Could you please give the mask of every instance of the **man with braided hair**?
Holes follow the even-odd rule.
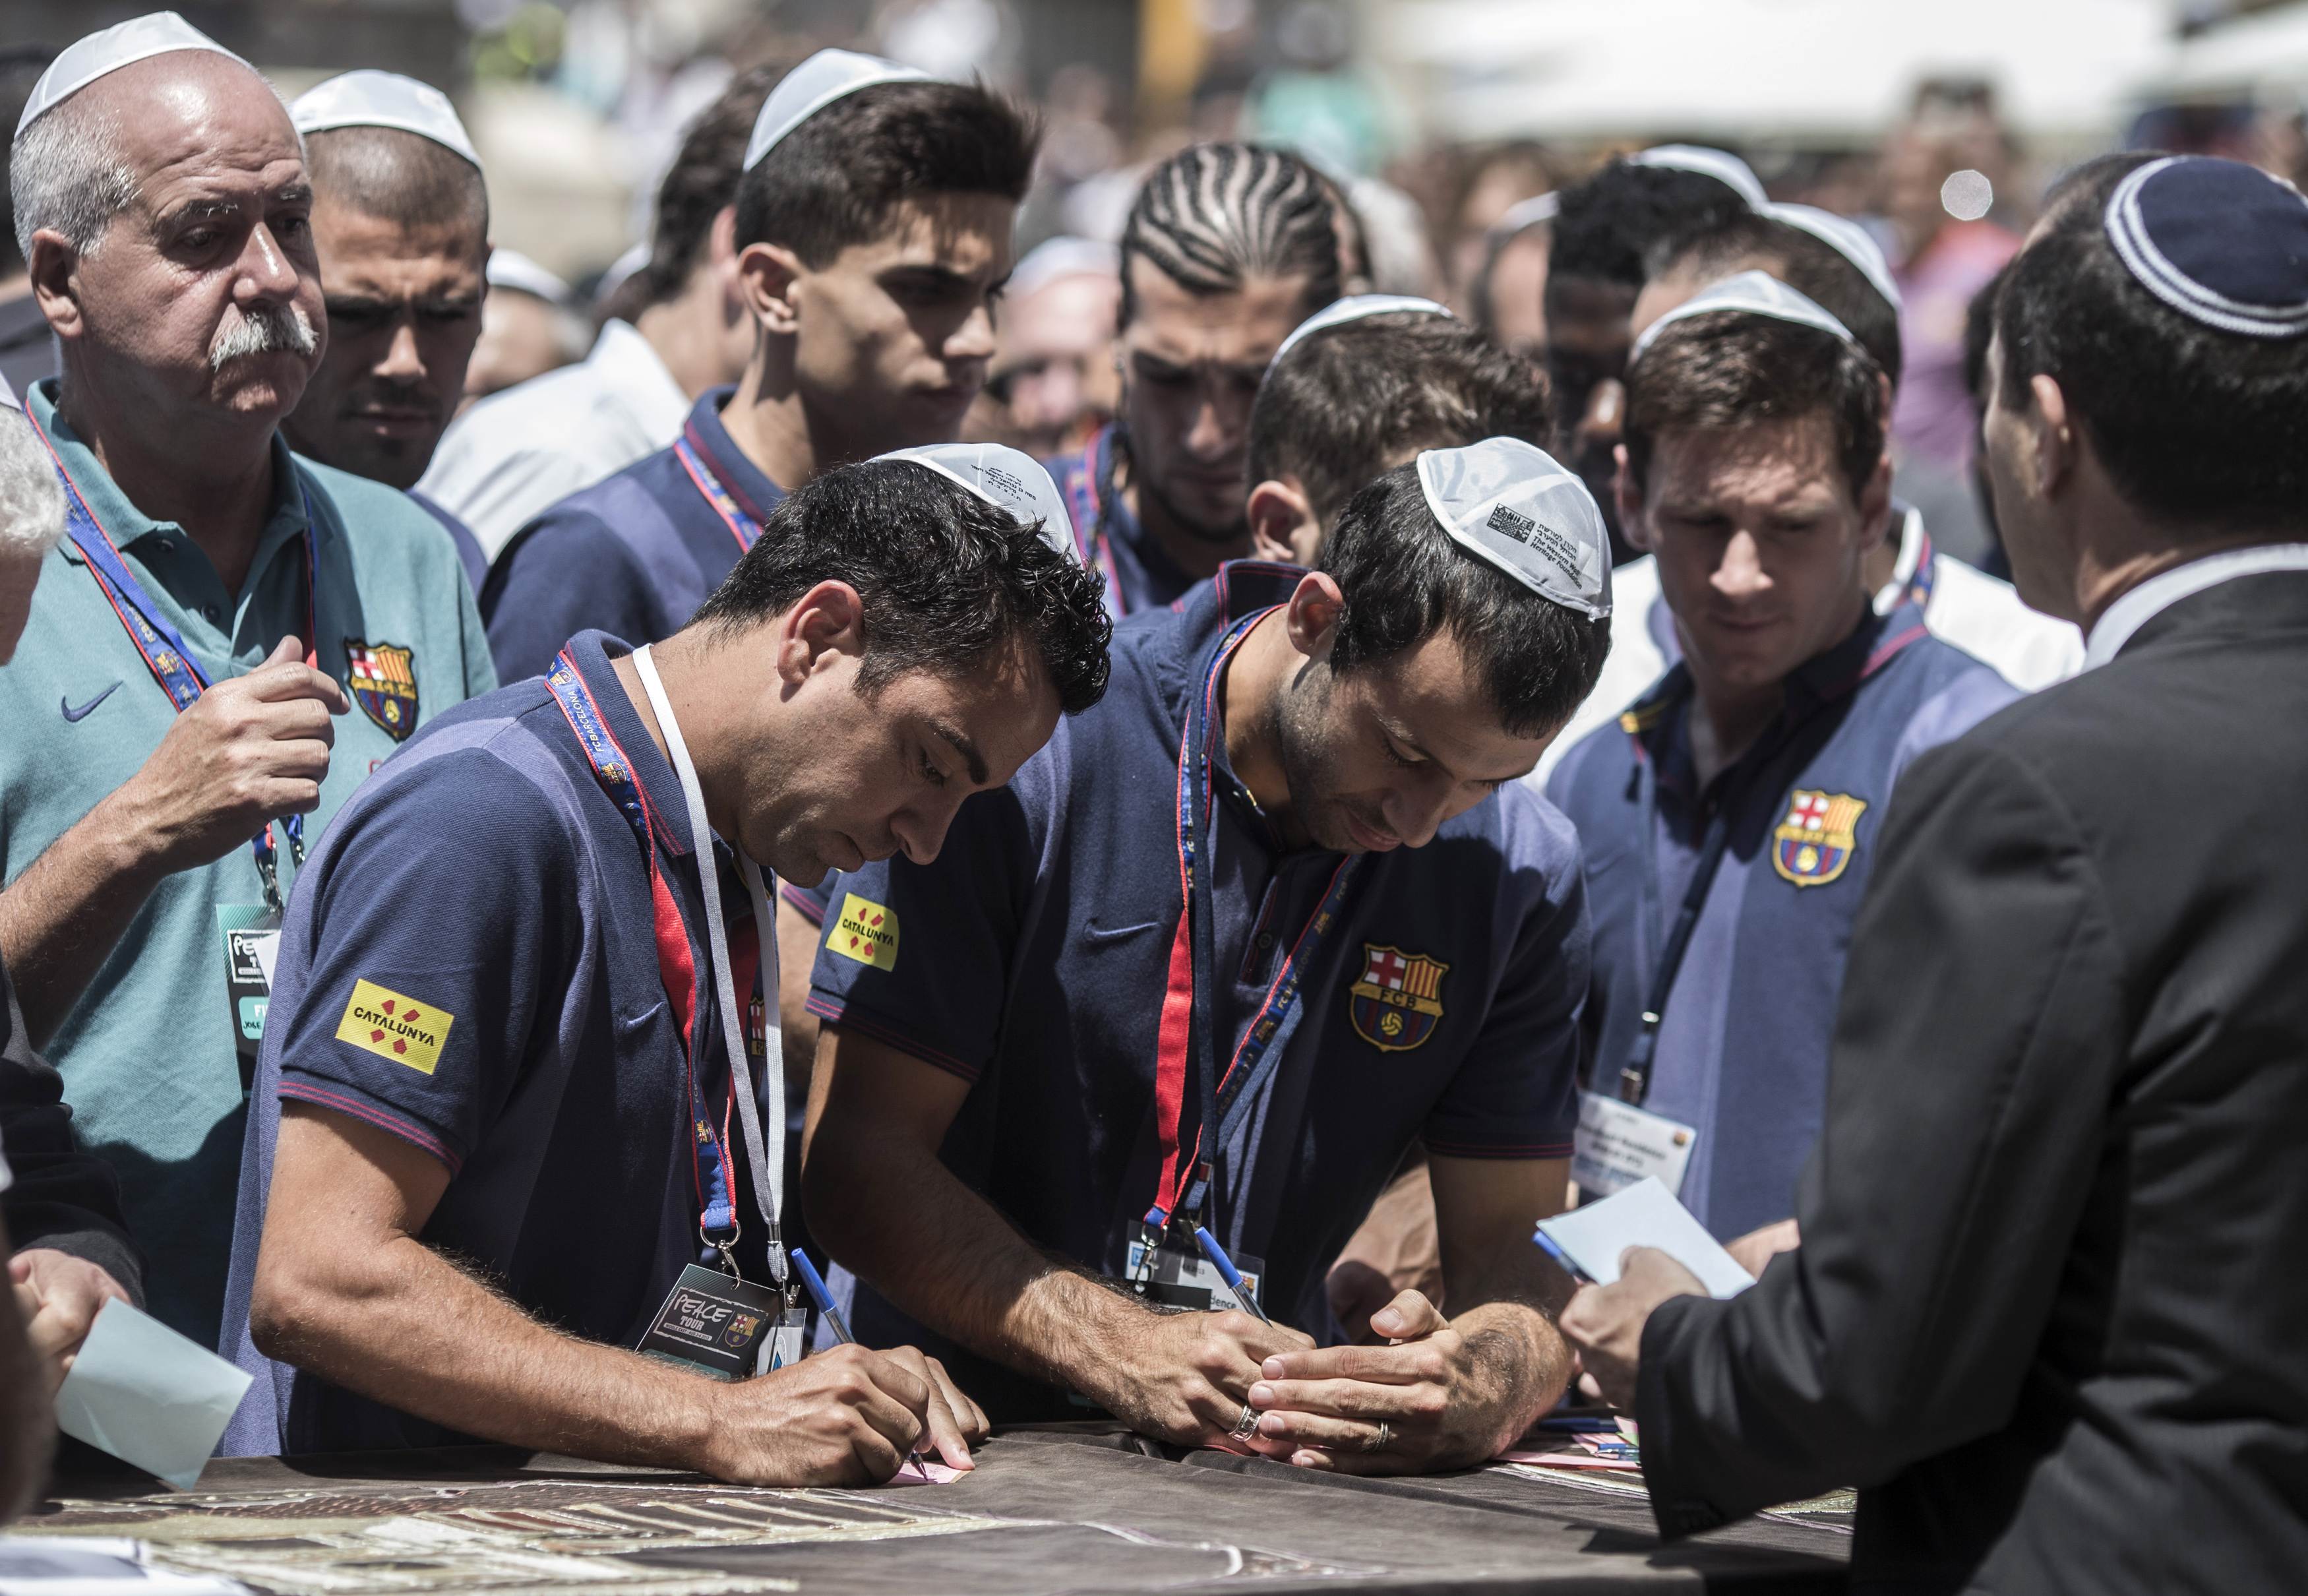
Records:
[[[1251,409],[1268,364],[1293,327],[1337,298],[1340,289],[1336,212],[1327,186],[1311,166],[1279,151],[1245,143],[1201,143],[1154,168],[1132,208],[1121,244],[1123,287],[1117,358],[1123,387],[1119,418],[1078,452],[1047,462],[1065,495],[1087,556],[1105,573],[1115,614],[1167,604],[1227,560],[1251,553],[1245,471]]]

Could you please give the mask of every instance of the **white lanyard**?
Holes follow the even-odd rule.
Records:
[[[786,1126],[779,1003],[779,967],[776,925],[761,869],[739,847],[731,847],[747,884],[755,919],[765,1016],[765,1060],[771,1131],[767,1145],[746,1058],[712,847],[713,840],[694,766],[646,644],[633,655],[685,793],[704,903],[710,949],[722,1031],[756,1203],[767,1229],[769,1265],[779,1287],[787,1284],[788,1264],[778,1219],[782,1207]]]

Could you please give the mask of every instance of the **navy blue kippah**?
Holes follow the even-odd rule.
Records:
[[[2139,168],[2120,184],[2109,201],[2104,222],[2111,243],[2129,271],[2157,298],[2194,320],[2224,331],[2258,338],[2286,339],[2308,335],[2308,199],[2289,185],[2246,164],[2217,157],[2166,157]]]

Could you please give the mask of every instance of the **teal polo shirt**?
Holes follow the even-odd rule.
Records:
[[[426,719],[495,686],[487,643],[451,538],[430,513],[401,492],[297,457],[275,437],[276,500],[241,591],[228,593],[211,562],[175,523],[156,522],[132,506],[70,427],[56,420],[54,381],[37,384],[25,399],[127,564],[212,681],[248,673],[307,620],[303,534],[309,499],[316,553],[312,594],[317,663],[346,686],[354,706],[337,720],[334,749],[317,811],[304,821],[308,850],[357,787]],[[81,1140],[117,1169],[128,1223],[147,1255],[151,1310],[205,1346],[218,1341],[244,1121],[220,911],[263,904],[253,852],[244,844],[208,866],[166,878],[146,901],[46,1051],[62,1073]],[[101,798],[130,779],[160,743],[176,712],[74,546],[66,539],[46,558],[23,638],[0,678],[0,843],[11,882]],[[294,885],[285,838],[275,825],[284,893]]]

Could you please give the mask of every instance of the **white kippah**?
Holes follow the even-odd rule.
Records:
[[[527,255],[509,248],[499,246],[493,249],[486,271],[486,280],[490,288],[502,288],[529,294],[559,306],[572,306],[574,296],[570,284]]]
[[[1452,539],[1552,602],[1599,619],[1611,614],[1611,565],[1608,536],[1600,510],[1580,478],[1536,446],[1518,439],[1493,436],[1464,448],[1424,451],[1417,456],[1417,474],[1428,508]]]
[[[436,88],[401,74],[380,70],[366,69],[349,72],[323,82],[296,99],[289,108],[292,123],[305,135],[343,127],[373,126],[406,132],[429,139],[479,168],[480,159],[447,96]]]
[[[0,375],[0,409],[22,410],[22,403],[4,375]]]
[[[1830,333],[1856,349],[1860,346],[1844,324],[1808,297],[1760,270],[1751,270],[1718,281],[1654,321],[1635,341],[1628,360],[1631,367],[1669,324],[1686,318],[1718,312],[1735,312],[1762,316],[1810,326]]]
[[[1006,296],[1013,300],[1030,294],[1052,281],[1072,276],[1119,277],[1119,251],[1114,244],[1071,236],[1056,236],[1038,245],[1018,262],[1006,284]]]
[[[1559,192],[1550,191],[1517,203],[1507,209],[1489,230],[1490,237],[1500,239],[1511,238],[1531,228],[1553,222],[1559,212],[1561,202]]]
[[[1301,323],[1282,341],[1270,362],[1270,370],[1298,342],[1320,332],[1375,315],[1400,313],[1415,313],[1456,319],[1446,306],[1425,298],[1398,295],[1367,294],[1339,298]]]
[[[1808,232],[1841,254],[1861,273],[1895,311],[1902,308],[1902,298],[1882,250],[1874,237],[1860,224],[1821,209],[1799,203],[1771,203],[1766,212],[1776,220]]]
[[[757,116],[743,162],[748,171],[800,125],[830,104],[864,88],[887,82],[933,81],[928,73],[884,58],[840,49],[823,49],[814,54],[788,73],[769,95]]]
[[[1029,456],[1010,446],[989,443],[954,443],[908,448],[874,457],[879,460],[909,462],[943,475],[994,506],[1008,513],[1021,525],[1040,524],[1042,539],[1062,556],[1079,559],[1072,523],[1064,499],[1049,472]]]
[[[16,128],[17,135],[43,114],[105,75],[151,56],[178,51],[194,50],[220,54],[246,67],[247,62],[195,29],[172,10],[149,13],[90,34],[66,47],[37,79]]]
[[[1715,178],[1737,193],[1753,210],[1763,210],[1770,202],[1761,184],[1747,163],[1722,150],[1687,144],[1665,144],[1643,151],[1625,158],[1630,165],[1684,170]]]

